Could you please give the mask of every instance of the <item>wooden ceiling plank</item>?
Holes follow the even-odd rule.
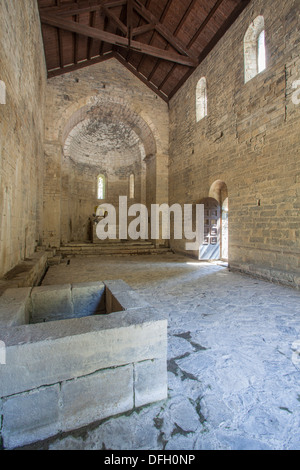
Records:
[[[73,58],[74,64],[77,64],[78,60],[78,39],[77,34],[78,33],[74,32],[73,36],[73,40],[74,56],[74,60]],[[74,22],[79,23],[79,19],[78,15],[75,15],[74,18]]]
[[[133,4],[132,0],[127,0],[127,30],[128,42],[129,48],[131,45],[132,38],[133,22]]]
[[[92,55],[92,51],[93,43],[94,39],[92,38],[88,38],[87,51],[87,56],[88,60],[90,60]],[[89,23],[91,27],[93,27],[95,26],[95,22],[96,12],[94,11],[92,12],[90,12],[90,21]]]
[[[174,64],[163,80],[160,84],[158,88],[160,90],[162,89],[167,82],[171,76],[174,70],[175,67]]]
[[[142,5],[134,1],[133,5],[138,14],[144,18],[144,19],[150,23],[156,23],[155,30],[169,43],[180,53],[192,58],[194,58],[193,55],[180,40],[173,35],[153,14]]]
[[[114,34],[72,21],[71,21],[48,14],[41,14],[41,19],[42,23],[76,33],[77,34],[98,39],[113,45],[117,45],[123,47],[128,47],[128,39]],[[133,40],[131,44],[131,49],[151,56],[160,58],[169,61],[179,63],[179,64],[191,67],[195,67],[197,63],[196,63],[195,59],[161,49],[145,44]]]
[[[106,31],[108,26],[109,20],[107,17],[105,17],[104,22],[103,30]],[[104,51],[104,43],[105,45],[104,41],[101,41],[100,46],[100,56],[102,56]]]
[[[207,16],[204,21],[194,35],[190,41],[187,47],[190,48],[191,48],[209,22],[212,18],[223,2],[225,0],[217,0],[217,1]]]
[[[159,20],[161,22],[163,22],[169,10],[172,3],[172,0],[168,0],[166,5]],[[141,68],[145,59],[145,56],[142,56],[140,61],[137,67],[138,72]],[[154,30],[152,34],[151,38],[149,42],[150,46],[152,44],[155,36],[156,31]],[[145,6],[148,10],[149,7],[150,6],[146,4]]]
[[[191,0],[189,6],[182,17],[182,18],[175,31],[173,34],[175,35],[173,36],[177,36],[177,35],[180,31],[183,26],[183,25],[187,19],[194,7],[198,0]]]
[[[109,53],[92,59],[88,61],[81,62],[77,64],[74,64],[70,66],[65,66],[62,68],[60,68],[53,70],[48,71],[48,78],[52,78],[60,75],[78,70],[79,70],[88,66],[92,65],[97,64],[110,59],[114,57],[114,56],[112,52]]]
[[[58,27],[57,29],[58,45],[59,53],[59,57],[60,67],[63,68],[64,64],[63,48],[62,39],[62,34],[60,29]]]
[[[175,36],[179,33],[184,24],[195,5],[197,1],[198,0],[191,0],[189,6],[186,10],[181,20],[173,34]],[[161,63],[162,62],[158,59],[150,74],[148,77],[149,80],[152,80],[153,77]],[[166,81],[165,78],[169,78],[175,68],[174,64],[172,68],[167,75],[161,83],[159,87],[160,90],[164,85]]]

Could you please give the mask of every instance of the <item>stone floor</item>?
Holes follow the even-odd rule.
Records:
[[[123,279],[153,305],[169,315],[169,342],[168,363],[169,399],[128,414],[112,418],[75,432],[49,441],[39,448],[60,449],[157,450],[203,450],[300,449],[300,292],[228,271],[226,267],[205,263],[200,263],[178,255],[109,258],[74,258],[50,269],[44,281],[45,285],[115,279]]]

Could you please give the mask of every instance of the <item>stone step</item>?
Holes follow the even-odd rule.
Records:
[[[171,253],[173,252],[168,248],[155,248],[153,245],[144,247],[140,246],[133,247],[115,246],[106,246],[106,247],[95,245],[89,246],[77,246],[61,247],[59,253],[63,258],[73,256],[108,256],[121,255],[125,256],[132,255],[157,255]]]
[[[48,258],[47,263],[48,263],[48,267],[49,266],[59,265],[61,261],[62,255],[60,254],[56,254],[58,255]]]
[[[141,242],[137,243],[131,242],[115,242],[111,241],[110,243],[105,242],[93,244],[85,243],[71,243],[67,245],[61,246],[59,250],[60,251],[72,248],[82,248],[86,249],[101,248],[111,248],[115,247],[130,248],[138,248],[140,247],[145,248],[145,247],[149,248],[154,247],[154,244],[150,242]]]
[[[99,245],[83,246],[79,246],[81,245],[75,246],[61,247],[58,251],[58,253],[63,253],[67,251],[74,251],[78,250],[91,251],[112,250],[126,250],[147,249],[151,249],[156,247],[154,245],[150,245],[140,246],[136,245],[128,246],[120,244],[114,244],[116,245],[110,244],[112,245]]]

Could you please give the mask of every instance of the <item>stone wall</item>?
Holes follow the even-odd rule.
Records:
[[[246,9],[201,65],[170,102],[170,203],[197,203],[211,195],[215,182],[226,183],[229,199],[229,261],[232,268],[263,275],[271,279],[283,280],[290,284],[299,283],[300,261],[300,236],[299,227],[300,163],[299,155],[300,141],[300,105],[295,104],[295,81],[300,80],[299,1],[270,1],[254,0]],[[244,75],[244,37],[250,24],[259,14],[265,18],[267,69],[245,84]],[[208,116],[196,123],[196,83],[204,76],[207,81],[208,105]],[[173,240],[172,247],[182,252],[184,248],[182,243]]]
[[[129,177],[132,172],[135,176],[135,198],[127,204],[143,203],[148,205],[162,197],[164,203],[168,201],[168,180],[159,176],[168,174],[169,128],[168,106],[115,59],[47,80],[47,99],[44,188],[44,224],[43,239],[45,246],[57,247],[62,243],[73,241],[85,241],[88,237],[89,220],[95,207],[101,203],[117,205],[119,196],[129,196]],[[98,201],[96,191],[96,182],[98,174],[104,174],[107,178],[107,196],[104,201]],[[157,163],[149,169],[149,158]]]
[[[42,39],[37,5],[35,1],[0,0],[0,80],[6,84],[6,104],[0,104],[0,277],[16,265],[20,261],[31,257],[40,238],[42,219],[42,196],[43,148],[44,126],[43,120],[44,106],[44,95],[46,80],[46,72]]]

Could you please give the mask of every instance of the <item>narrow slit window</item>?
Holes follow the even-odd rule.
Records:
[[[129,185],[130,199],[134,199],[135,195],[135,178],[134,174],[131,174],[130,177]]]
[[[106,187],[105,176],[103,175],[99,175],[97,179],[97,196],[99,200],[104,200],[106,195]]]
[[[207,111],[207,85],[205,77],[202,77],[199,81],[197,85],[196,94],[196,116],[197,122],[198,122],[207,116],[208,112]]]
[[[266,58],[265,39],[265,31],[263,30],[260,34],[258,38],[258,73],[259,73],[263,72],[266,68]]]

